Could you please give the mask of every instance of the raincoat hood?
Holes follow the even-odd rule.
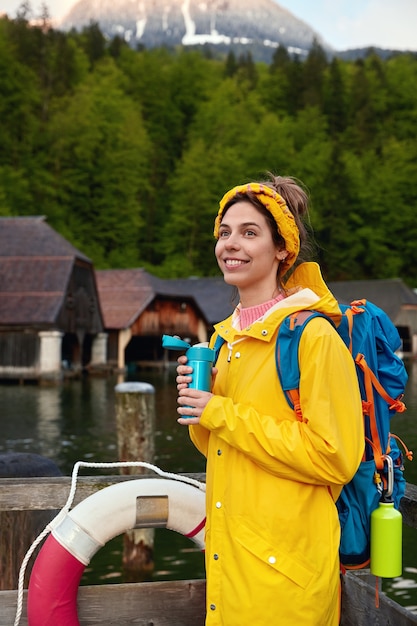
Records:
[[[214,326],[215,331],[227,341],[232,343],[241,341],[245,338],[251,336],[264,341],[271,341],[276,329],[287,315],[299,311],[314,308],[314,310],[324,314],[331,318],[337,327],[341,320],[342,314],[337,301],[328,288],[322,277],[319,264],[310,262],[301,264],[296,268],[284,286],[288,296],[270,308],[266,313],[249,327],[244,329],[239,329],[239,305],[230,317]]]
[[[312,291],[319,298],[314,304],[314,309],[329,316],[338,327],[342,316],[340,308],[336,299],[330,291],[323,279],[319,265],[313,262],[301,263],[294,271],[284,286],[287,292],[294,291],[300,295],[304,289]]]

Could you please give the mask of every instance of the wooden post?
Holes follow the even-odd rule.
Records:
[[[118,447],[118,454],[120,462],[133,461],[141,461],[153,463],[154,457],[155,401],[155,390],[153,386],[147,383],[135,382],[116,384],[116,416]],[[150,528],[130,530],[124,534],[123,564],[126,580],[130,582],[141,582],[148,578],[154,567],[153,555],[154,539],[154,529]],[[150,471],[140,467],[121,468],[121,474],[143,474]]]

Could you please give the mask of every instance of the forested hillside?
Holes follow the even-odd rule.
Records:
[[[80,33],[64,33],[48,28],[47,19],[37,27],[29,27],[24,15],[16,20],[0,19],[0,216],[46,215],[50,225],[92,259],[96,268],[144,267],[160,277],[206,276],[218,273],[213,256],[212,226],[220,197],[232,186],[263,175],[267,171],[295,176],[307,184],[312,198],[311,222],[327,280],[401,277],[414,287],[416,283],[417,251],[417,56],[405,53],[383,60],[371,53],[363,60],[348,62],[335,58],[329,60],[317,44],[304,62],[290,57],[284,48],[278,48],[271,64],[254,63],[249,55],[219,59],[195,50],[133,50],[117,38],[108,42],[94,23]]]

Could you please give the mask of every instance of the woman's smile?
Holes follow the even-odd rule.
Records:
[[[227,268],[234,268],[239,267],[248,263],[248,261],[237,259],[229,258],[224,259],[224,261]]]

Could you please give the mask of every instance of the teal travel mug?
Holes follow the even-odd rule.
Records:
[[[174,350],[184,350],[188,360],[187,365],[193,368],[192,376],[192,380],[188,387],[202,391],[210,391],[211,387],[212,368],[214,362],[215,352],[205,344],[198,344],[191,346],[186,342],[178,338],[165,335],[162,336],[162,344],[164,348]],[[188,418],[193,416],[184,416]]]

